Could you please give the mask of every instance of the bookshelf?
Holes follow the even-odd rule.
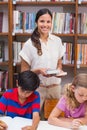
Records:
[[[13,43],[15,40],[18,44],[20,42],[24,43],[31,35],[31,33],[29,32],[23,32],[25,31],[20,32],[16,32],[14,33],[13,29],[14,23],[13,18],[13,14],[14,10],[22,12],[28,12],[32,13],[32,12],[36,13],[39,9],[46,7],[44,8],[49,8],[52,12],[61,13],[74,13],[75,18],[74,19],[75,24],[74,25],[74,33],[57,33],[51,32],[60,37],[61,37],[62,41],[64,42],[73,44],[74,48],[72,52],[74,55],[73,59],[74,61],[72,65],[71,62],[67,63],[64,63],[63,66],[64,70],[67,71],[65,70],[69,71],[67,77],[69,74],[69,78],[70,76],[72,77],[76,75],[77,73],[82,72],[87,72],[87,63],[83,64],[82,63],[78,64],[77,63],[77,44],[83,44],[81,43],[87,44],[87,33],[83,34],[80,32],[78,32],[78,28],[79,24],[78,19],[79,21],[79,14],[84,12],[87,13],[86,9],[87,7],[87,1],[84,2],[76,0],[70,1],[69,0],[65,1],[45,1],[41,2],[40,0],[38,1],[20,1],[4,0],[6,1],[2,0],[4,1],[0,1],[0,13],[1,12],[3,11],[2,6],[6,6],[5,7],[8,13],[7,15],[8,19],[8,31],[6,32],[0,32],[0,39],[6,41],[8,41],[8,61],[6,61],[0,62],[0,70],[1,68],[5,68],[8,70],[9,74],[9,88],[12,88],[13,86],[14,81],[13,79],[14,75],[17,75],[17,72],[20,72],[20,62],[16,63],[14,63],[13,56]],[[71,72],[72,70],[72,74]],[[87,53],[86,54],[87,56]],[[66,82],[66,79],[65,80]]]
[[[10,35],[10,30],[9,26],[10,28],[9,24],[10,26],[9,19],[9,13],[10,9],[9,6],[9,2],[5,0],[6,1],[0,1],[0,12],[2,13],[2,17],[0,17],[0,29],[1,27],[0,32],[0,44],[2,44],[2,48],[3,48],[0,53],[1,53],[2,58],[0,62],[0,76],[3,70],[3,76],[2,79],[5,80],[1,82],[0,80],[0,91],[4,86],[6,89],[7,85],[7,78],[8,78],[6,74],[5,78],[3,78],[5,73],[4,72],[6,71],[8,72],[9,70],[9,77],[11,76],[11,72],[10,74],[11,68],[10,70],[11,66],[9,58],[10,59],[9,55],[11,54],[9,54],[10,50],[9,51],[10,47],[9,49],[10,43],[9,37]],[[8,83],[9,89],[12,85],[12,82],[10,81],[12,81],[10,77],[9,80],[9,85]],[[5,85],[1,88],[1,84]],[[2,93],[3,92],[0,92],[0,96]]]

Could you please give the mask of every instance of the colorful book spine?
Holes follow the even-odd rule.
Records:
[[[2,32],[2,28],[3,22],[3,12],[0,12],[0,32]]]

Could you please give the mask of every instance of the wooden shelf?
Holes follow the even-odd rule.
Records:
[[[85,2],[82,2],[78,5],[81,6],[86,6],[87,4],[87,2],[83,1]]]
[[[21,5],[25,6],[23,5],[27,6],[31,6],[29,5],[34,6],[36,5],[41,6],[42,5],[49,6],[47,5],[52,6],[50,5],[54,6],[56,6],[60,5],[58,6],[63,5],[75,5],[75,2],[66,2],[68,1],[64,2],[43,2],[45,1],[41,2],[29,2],[25,1],[27,2],[19,1],[21,2],[15,2],[17,3],[13,5]]]
[[[87,34],[79,34],[76,36],[81,37],[87,37]]]
[[[8,66],[10,64],[7,62],[0,62],[0,66]]]
[[[80,4],[78,4],[78,0],[75,0],[75,2],[69,2],[67,1],[63,2],[57,1],[59,2],[32,2],[28,1],[27,3],[27,1],[23,2],[25,1],[20,1],[13,4],[12,1],[13,0],[8,0],[8,2],[0,2],[0,8],[4,6],[6,6],[8,13],[8,30],[10,31],[6,32],[0,32],[0,37],[1,39],[6,38],[7,38],[6,40],[8,41],[8,45],[9,61],[7,62],[0,62],[0,66],[5,66],[7,67],[8,65],[9,77],[9,88],[12,88],[13,86],[13,75],[18,72],[15,72],[18,70],[19,72],[20,68],[19,70],[21,63],[16,63],[16,64],[14,67],[13,61],[12,42],[17,40],[18,42],[18,40],[22,41],[22,37],[25,43],[25,39],[29,38],[31,35],[31,33],[17,33],[13,34],[12,31],[13,33],[13,9],[18,10],[18,8],[21,8],[22,10],[22,5],[25,9],[27,7],[31,11],[32,7],[36,8],[35,9],[35,11],[42,7],[46,7],[47,8],[51,7],[52,11],[56,11],[57,13],[57,8],[58,9],[60,8],[62,9],[58,10],[59,12],[63,12],[65,13],[70,12],[75,13],[76,18],[75,19],[75,33],[73,34],[60,34],[52,33],[57,36],[58,36],[67,41],[69,40],[69,41],[73,40],[72,41],[75,47],[74,54],[75,52],[74,56],[75,54],[74,60],[74,64],[63,64],[63,66],[69,68],[70,66],[70,69],[73,68],[74,75],[78,74],[77,73],[77,69],[76,71],[77,67],[76,60],[77,51],[76,50],[77,44],[79,39],[85,39],[87,38],[87,34],[78,34],[77,30],[78,24],[78,19],[79,7],[84,8],[84,6],[87,6],[87,2],[83,2]],[[83,68],[87,67],[87,65],[80,65],[81,68]],[[29,5],[29,8],[28,7]]]
[[[63,64],[63,66],[68,67],[74,67],[74,64]]]
[[[86,67],[87,69],[87,64],[81,64],[80,67],[85,68]]]
[[[74,34],[62,34],[52,33],[57,36],[70,37],[74,37],[76,35]],[[14,33],[16,34],[12,36],[29,36],[30,38],[31,34],[32,33]]]
[[[8,5],[8,2],[6,2],[2,1],[2,3],[0,0],[0,5]]]
[[[8,36],[8,33],[4,32],[0,32],[0,36]]]

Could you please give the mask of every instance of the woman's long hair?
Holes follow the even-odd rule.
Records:
[[[42,55],[42,53],[41,44],[39,39],[40,37],[40,33],[38,31],[38,27],[36,27],[31,36],[31,39],[34,46],[36,47],[38,55]],[[38,20],[40,16],[41,16],[48,13],[51,17],[52,19],[52,15],[50,11],[51,10],[49,10],[45,8],[44,9],[40,9],[37,13],[36,15],[35,22],[37,23]]]

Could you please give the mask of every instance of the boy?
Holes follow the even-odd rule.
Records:
[[[40,82],[39,78],[38,77],[34,72],[28,70],[20,73],[19,72],[18,79],[18,83],[17,88],[10,89],[6,91],[3,95],[0,100],[0,114],[4,115],[5,113],[7,117],[8,116],[9,116],[13,118],[13,117],[18,116],[27,118],[32,119],[32,126],[26,126],[22,129],[25,130],[25,129],[28,130],[36,130],[36,128],[38,125],[40,119],[39,115],[40,109],[40,98],[39,93],[35,91],[39,86]],[[5,130],[7,127],[8,126],[4,123],[0,123],[0,130]]]

